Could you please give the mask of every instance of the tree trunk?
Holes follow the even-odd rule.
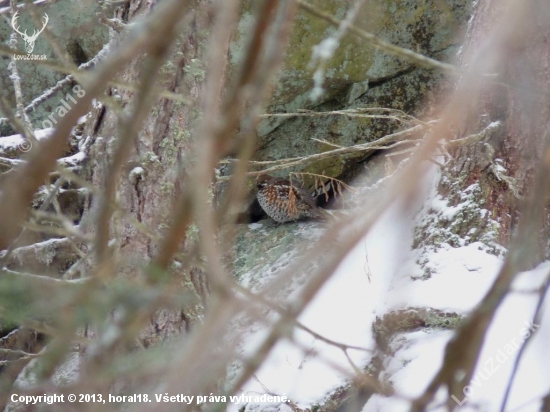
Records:
[[[492,253],[500,254],[504,251],[500,246],[508,247],[525,198],[533,188],[534,171],[538,168],[548,135],[547,129],[550,117],[549,94],[545,92],[550,81],[550,53],[548,47],[550,32],[550,7],[547,2],[535,0],[517,6],[507,2],[486,0],[476,2],[461,60],[463,69],[478,68],[483,74],[491,74],[490,81],[482,82],[477,92],[469,96],[467,112],[457,128],[457,138],[470,137],[463,142],[450,143],[451,161],[443,171],[438,191],[451,207],[465,202],[465,192],[471,204],[451,223],[440,216],[438,226],[445,230],[446,234],[421,235],[425,226],[418,231],[417,244],[430,244],[437,246],[445,242],[457,247],[460,240],[468,242],[482,241]],[[536,240],[530,246],[534,252],[528,266],[532,266],[548,256],[549,221],[545,219],[534,236]]]
[[[121,177],[118,183],[118,203],[125,212],[116,213],[112,220],[111,237],[117,239],[119,248],[118,265],[109,276],[120,276],[133,279],[144,277],[143,269],[158,252],[158,243],[144,232],[136,229],[136,225],[124,217],[125,213],[155,233],[161,232],[170,227],[174,201],[179,193],[186,169],[192,161],[188,155],[192,145],[190,133],[200,113],[197,107],[204,77],[204,45],[210,29],[207,1],[197,1],[189,15],[187,22],[161,71],[160,87],[188,98],[185,102],[161,97],[144,121],[129,157],[123,166]],[[110,88],[107,93],[122,105],[122,111],[102,105],[95,107],[84,134],[92,136],[91,154],[87,169],[88,178],[96,187],[104,187],[113,161],[113,151],[121,126],[121,118],[133,104],[136,94],[132,91]],[[194,310],[161,310],[158,315],[141,334],[142,343],[146,346],[186,331],[193,326],[202,310],[200,305]],[[182,289],[190,291],[201,301],[207,288],[204,277],[199,269],[180,271],[173,268],[172,273]],[[120,77],[129,84],[139,84],[143,73],[143,56],[135,59]],[[130,23],[148,11],[140,0],[130,1],[118,17]],[[90,232],[94,232],[95,214],[100,203],[96,198],[91,206],[84,214],[82,220]],[[183,243],[179,248],[179,252],[186,252]]]
[[[463,321],[445,348],[444,362],[424,392],[413,404],[412,411],[424,411],[444,386],[448,392],[447,406],[452,410],[457,405],[450,395],[467,395],[466,389],[481,362],[480,356],[488,331],[496,319],[496,313],[511,290],[513,280],[521,272],[532,268],[548,257],[549,222],[548,217],[549,188],[547,184],[549,147],[548,125],[550,114],[548,86],[550,82],[550,4],[542,0],[523,2],[483,0],[476,2],[462,56],[461,68],[478,73],[459,81],[456,93],[445,116],[454,132],[465,140],[452,140],[447,144],[453,157],[444,169],[438,187],[439,196],[458,211],[451,219],[442,212],[432,211],[416,233],[416,246],[436,250],[446,243],[459,247],[476,241],[489,252],[503,256],[504,261],[492,285],[483,298]],[[422,233],[430,227],[434,230],[426,236]],[[541,289],[541,300],[545,292]]]

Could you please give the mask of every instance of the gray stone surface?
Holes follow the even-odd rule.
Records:
[[[414,67],[408,62],[371,47],[367,42],[352,34],[345,35],[325,70],[324,94],[317,103],[310,99],[315,68],[311,64],[312,49],[335,32],[335,27],[299,9],[285,62],[267,112],[294,112],[299,109],[332,110],[360,107],[381,107],[401,109],[412,115],[426,117],[437,98],[449,87],[442,74]],[[471,0],[404,0],[394,1],[366,0],[355,22],[358,27],[372,33],[389,42],[444,61],[452,61],[457,51],[456,44],[460,42],[465,24],[471,13]],[[372,141],[396,130],[403,125],[391,120],[361,119],[340,116],[323,117],[269,118],[262,121],[258,129],[259,149],[256,154],[256,160],[275,160],[321,152],[331,149],[329,145],[312,140],[314,138],[345,146]],[[334,158],[310,165],[304,170],[339,178],[350,173],[362,156],[355,156],[347,159]],[[237,62],[253,23],[249,5],[242,14],[238,35],[234,38],[231,48],[231,62]],[[350,3],[346,1],[331,0],[310,2],[338,19],[343,19]],[[281,177],[292,171],[304,171],[303,167],[281,171]]]

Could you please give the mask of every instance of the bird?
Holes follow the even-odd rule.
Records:
[[[325,220],[329,213],[324,210],[317,207],[313,198],[299,183],[291,180],[280,178],[278,179],[268,175],[262,175],[257,178],[256,184],[258,189],[257,195],[257,199],[260,205],[269,217],[278,223],[282,223],[309,218],[320,220]]]

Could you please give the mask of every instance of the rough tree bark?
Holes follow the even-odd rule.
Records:
[[[199,116],[200,94],[204,77],[205,44],[210,30],[209,1],[195,1],[187,18],[186,23],[161,70],[160,85],[163,89],[185,96],[187,100],[178,101],[161,97],[145,120],[128,160],[124,165],[118,188],[118,202],[127,213],[153,232],[168,228],[173,211],[172,206],[180,190],[184,172],[191,162],[189,154],[192,145],[190,132]],[[96,186],[103,187],[113,160],[113,147],[120,130],[121,113],[99,104],[93,110],[84,134],[92,136],[93,140],[90,151],[90,161],[87,166],[87,178]],[[144,232],[137,230],[134,224],[115,213],[120,251],[121,265],[115,269],[118,276],[133,278],[143,277],[142,269],[158,251],[158,244]],[[203,309],[199,304],[195,310],[177,311],[161,310],[141,334],[142,343],[146,346],[183,332],[191,328]],[[201,301],[207,286],[200,270],[196,269],[184,274],[179,273],[181,287],[190,291]],[[129,24],[149,10],[143,1],[136,0],[128,3],[119,13],[118,17]],[[129,83],[140,84],[144,56],[139,56],[122,74],[120,78]],[[130,91],[110,88],[107,94],[113,97],[124,107],[135,95]],[[89,231],[95,231],[97,203],[85,210],[82,220]],[[182,253],[185,249],[182,244],[179,249]]]
[[[491,75],[492,81],[484,81],[478,92],[471,95],[465,118],[460,119],[456,132],[457,138],[469,137],[464,143],[450,144],[452,159],[444,170],[438,191],[451,207],[465,201],[463,193],[469,193],[472,205],[451,223],[439,217],[439,225],[447,232],[443,237],[433,236],[429,238],[417,236],[417,245],[426,244],[438,245],[445,241],[456,246],[459,239],[469,242],[482,241],[495,255],[504,252],[499,246],[507,247],[517,222],[524,198],[532,188],[534,171],[538,166],[548,134],[548,122],[550,118],[548,86],[550,79],[550,51],[548,47],[550,36],[550,8],[547,2],[535,0],[523,3],[520,7],[507,2],[484,0],[476,3],[461,57],[462,67],[467,70],[473,62],[481,62],[480,72]],[[537,240],[532,246],[538,248],[530,264],[536,264],[548,256],[548,243],[549,228],[547,218],[536,235]],[[485,54],[492,57],[479,58]]]
[[[461,107],[452,126],[459,129],[464,140],[454,142],[453,158],[444,170],[438,189],[440,194],[452,207],[461,204],[461,216],[450,222],[434,211],[435,218],[427,223],[442,228],[430,237],[424,238],[417,232],[417,245],[437,248],[442,243],[481,241],[490,252],[504,255],[504,261],[493,284],[481,301],[463,321],[446,347],[444,362],[424,393],[414,401],[411,411],[424,411],[444,386],[448,392],[447,407],[453,410],[457,405],[450,395],[463,393],[477,366],[487,332],[495,317],[495,313],[510,291],[513,280],[519,272],[530,269],[548,257],[548,202],[549,190],[547,182],[549,143],[548,126],[550,118],[548,85],[550,80],[550,50],[548,46],[550,38],[550,4],[540,0],[533,0],[521,3],[486,0],[476,2],[461,63],[463,68],[473,70],[486,77],[463,79],[457,91],[466,107]]]
[[[467,112],[455,130],[458,137],[470,136],[464,141],[450,142],[447,146],[453,157],[445,168],[438,190],[451,206],[463,203],[465,193],[471,203],[452,224],[436,214],[424,225],[446,227],[439,233],[419,228],[415,247],[481,241],[494,254],[504,253],[521,212],[522,199],[531,189],[535,172],[547,139],[547,125],[550,118],[548,86],[550,79],[550,6],[543,0],[532,0],[519,6],[497,0],[478,0],[476,4],[462,58],[463,68],[477,60],[473,53],[493,55],[491,60],[478,69],[500,83],[484,82],[477,96],[472,96]],[[210,1],[194,0],[178,39],[161,71],[161,88],[186,98],[181,100],[161,98],[147,116],[133,145],[130,157],[122,167],[121,177],[117,184],[117,201],[123,211],[113,210],[110,238],[116,239],[117,267],[91,269],[147,283],[153,275],[142,270],[158,252],[159,242],[127,220],[127,216],[155,233],[170,226],[171,207],[183,187],[184,173],[193,162],[189,155],[192,146],[191,131],[200,115],[199,103],[205,74],[205,47],[211,26],[209,11]],[[113,99],[109,105],[96,104],[88,118],[82,135],[91,137],[89,158],[83,177],[101,189],[108,179],[120,130],[124,130],[124,110],[130,108],[134,93],[128,89],[111,87],[107,94]],[[199,319],[204,308],[207,283],[199,267],[184,270],[173,270],[171,275],[178,277],[178,286],[192,294],[200,304],[181,310],[163,309],[157,312],[147,328],[140,333],[140,344],[148,347],[189,330]],[[118,17],[127,24],[148,12],[151,2],[131,0],[119,9]],[[84,211],[81,228],[88,233],[96,233],[96,224],[106,224],[97,219],[101,205],[95,197]],[[548,255],[549,222],[546,218],[543,226],[538,228],[536,250],[528,264],[532,265]],[[139,84],[144,75],[144,56],[139,56],[119,77],[130,84]],[[515,15],[514,23],[494,32],[487,43],[485,37],[494,18],[507,19]],[[185,244],[178,249],[183,255],[187,252]],[[40,348],[42,342],[36,341],[33,346]],[[515,6],[517,13],[509,12]]]

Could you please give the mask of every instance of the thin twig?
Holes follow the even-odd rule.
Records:
[[[381,49],[388,53],[408,61],[422,67],[440,69],[458,76],[468,74],[455,66],[450,64],[441,62],[404,48],[392,44],[385,41],[373,34],[365,31],[351,24],[347,24],[345,29],[367,41],[373,46]],[[331,24],[340,27],[343,22],[335,18],[330,14],[303,0],[297,0],[298,5],[307,12],[326,21]]]
[[[507,402],[509,398],[515,377],[519,369],[519,365],[526,350],[534,335],[536,334],[537,330],[536,330],[528,336],[523,342],[517,354],[505,392],[501,405],[500,412],[504,412],[506,409]],[[547,296],[550,285],[550,271],[546,277],[544,282],[540,287],[538,291],[539,295],[536,307],[533,315],[531,324],[540,326],[543,314],[543,304]]]
[[[347,147],[343,147],[316,154],[293,158],[289,158],[273,161],[260,161],[251,162],[251,165],[269,165],[273,164],[277,165],[260,171],[249,172],[248,176],[252,177],[292,167],[298,165],[303,165],[335,156],[342,156],[360,152],[365,152],[373,150],[377,150],[388,147],[382,145],[393,143],[397,140],[420,131],[424,130],[424,126],[418,125],[411,128],[388,135],[372,142]],[[218,177],[218,180],[228,180],[229,176]],[[232,163],[236,160],[225,160],[220,163]]]

